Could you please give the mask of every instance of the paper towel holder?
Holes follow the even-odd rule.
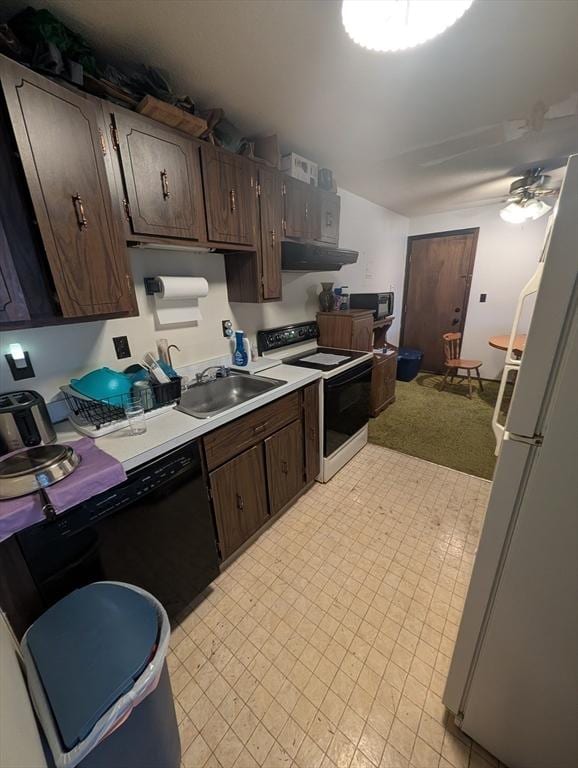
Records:
[[[144,279],[145,289],[146,295],[153,295],[157,293],[162,293],[162,286],[161,282],[158,278],[154,277],[145,277]]]

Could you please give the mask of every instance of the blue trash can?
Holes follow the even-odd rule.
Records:
[[[397,380],[408,382],[413,380],[418,374],[420,370],[423,357],[423,353],[420,349],[402,347],[398,349],[397,370]]]
[[[75,765],[86,768],[179,768],[181,753],[177,722],[166,663],[170,626],[164,608],[151,594],[131,585],[109,582],[99,582],[75,591],[54,605],[29,628],[21,643],[31,697],[56,767]]]

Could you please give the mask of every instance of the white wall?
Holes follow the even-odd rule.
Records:
[[[488,338],[494,335],[509,334],[512,323],[519,292],[534,272],[541,252],[548,217],[518,225],[506,223],[499,216],[501,204],[441,213],[411,218],[409,228],[409,235],[424,234],[475,227],[480,228],[461,356],[470,359],[479,359],[483,361],[481,375],[486,378],[499,378],[504,362],[504,353],[488,346]],[[532,305],[528,303],[520,328],[522,332],[527,330]],[[479,301],[481,292],[488,294],[485,304]]]
[[[139,360],[145,352],[156,348],[155,339],[166,337],[182,349],[172,357],[178,365],[227,354],[229,341],[222,337],[220,320],[230,318],[236,328],[241,328],[253,337],[258,329],[316,318],[321,280],[334,281],[359,291],[396,290],[396,300],[401,301],[408,219],[340,189],[341,201],[340,246],[361,252],[357,264],[344,267],[339,273],[283,273],[283,301],[261,305],[249,304],[228,304],[223,256],[219,254],[204,254],[158,250],[130,249],[131,259],[140,313],[138,317],[41,328],[2,334],[0,365],[0,391],[27,387],[38,390],[48,401],[55,398],[60,384],[67,383],[70,378],[104,365],[119,369]],[[199,325],[165,329],[155,327],[152,298],[145,296],[143,278],[154,274],[203,276],[209,281],[209,295],[198,302],[204,319]],[[30,354],[37,378],[18,382],[13,381],[4,358],[8,344],[19,341]],[[116,335],[128,335],[132,358],[117,362],[112,341]],[[389,339],[395,343],[399,332],[397,319]]]

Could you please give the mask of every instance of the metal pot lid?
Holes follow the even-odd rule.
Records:
[[[0,498],[13,498],[31,493],[54,484],[71,474],[80,462],[81,458],[70,446],[55,444],[34,447],[19,452],[0,460]]]

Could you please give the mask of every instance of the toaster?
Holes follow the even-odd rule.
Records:
[[[6,392],[0,394],[0,456],[15,450],[55,442],[56,436],[44,399],[36,391],[28,390],[26,391]]]

